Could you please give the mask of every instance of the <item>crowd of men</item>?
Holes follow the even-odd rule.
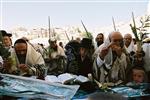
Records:
[[[93,44],[93,40],[88,38],[84,38],[80,40],[72,40],[68,42],[64,47],[61,42],[58,46],[56,38],[50,38],[48,41],[50,45],[45,49],[42,44],[37,48],[26,39],[24,38],[17,39],[13,46],[11,39],[12,34],[8,33],[2,29],[0,32],[3,37],[2,45],[10,52],[10,56],[8,58],[4,58],[2,53],[0,51],[0,72],[3,73],[11,74],[29,77],[32,76],[37,76],[37,78],[42,79],[48,74],[49,75],[53,74],[54,75],[58,75],[64,73],[69,73],[77,75],[82,75],[86,77],[90,74],[92,75],[93,79],[99,82],[104,83],[110,82],[115,83],[119,82],[123,84],[130,83],[136,83],[149,82],[148,76],[150,76],[150,66],[149,62],[150,56],[150,48],[149,41],[144,42],[142,47],[142,51],[137,51],[137,47],[133,40],[132,35],[128,33],[123,36],[122,33],[116,31],[110,33],[106,39],[104,39],[104,33],[99,33],[95,39],[97,45]]]

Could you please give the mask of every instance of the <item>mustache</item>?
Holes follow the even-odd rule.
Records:
[[[26,57],[26,54],[17,54],[18,57]]]

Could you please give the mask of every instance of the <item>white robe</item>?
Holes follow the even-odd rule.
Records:
[[[136,48],[133,41],[132,40],[130,44],[127,48],[125,45],[125,47],[128,53],[132,52],[132,51],[136,52]]]
[[[1,56],[0,57],[0,64],[3,64],[3,60]]]
[[[143,51],[145,52],[144,61],[144,67],[147,72],[150,71],[150,43],[144,43],[142,47],[143,47]]]

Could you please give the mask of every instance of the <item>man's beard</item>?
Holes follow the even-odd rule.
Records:
[[[57,51],[57,46],[53,47],[53,50],[56,51]]]
[[[26,56],[26,54],[22,55],[23,54],[17,54],[18,59],[20,64],[25,64]]]
[[[103,41],[98,41],[97,44],[98,48],[102,43],[103,45]]]

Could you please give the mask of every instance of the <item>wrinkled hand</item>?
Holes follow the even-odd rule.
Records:
[[[109,48],[110,48],[114,45],[116,44],[113,42],[111,42],[108,47],[103,47],[101,51],[100,50],[100,55],[99,55],[102,60],[104,60],[104,57],[108,54]]]
[[[121,47],[116,45],[112,45],[111,47],[113,51],[115,51],[118,57],[120,57],[122,53],[122,48]]]
[[[100,55],[99,55],[102,60],[104,60],[104,57],[108,54],[109,48],[105,47],[104,46],[100,52]]]
[[[25,64],[19,64],[18,67],[22,73],[29,73],[29,67]]]
[[[11,62],[8,60],[4,60],[3,63],[3,68],[7,71],[9,71],[11,68]]]

